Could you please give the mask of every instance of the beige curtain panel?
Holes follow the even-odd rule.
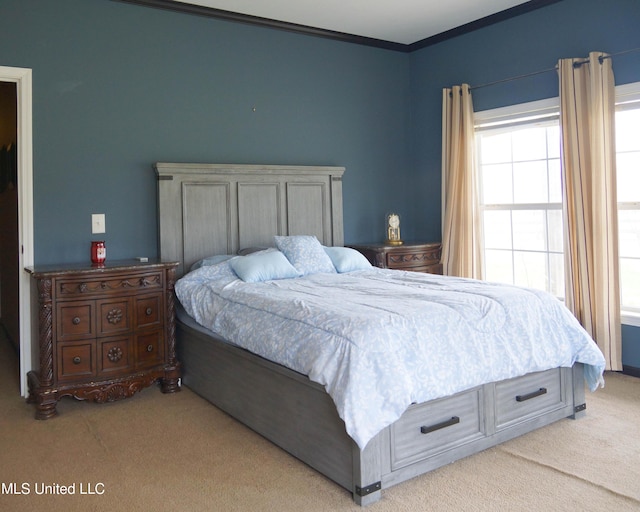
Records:
[[[615,102],[614,79],[611,60],[605,53],[592,52],[587,59],[561,59],[558,64],[560,83],[560,108],[562,141],[565,274],[566,304],[593,338],[604,353],[608,370],[622,370],[620,308],[616,175],[614,123],[615,119]]]
[[[482,279],[481,248],[481,218],[479,208],[479,196],[475,149],[474,116],[471,92],[467,84],[443,89],[442,150],[442,197],[443,213],[442,260],[444,275]]]

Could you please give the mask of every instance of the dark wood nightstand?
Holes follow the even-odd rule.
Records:
[[[386,245],[382,243],[350,245],[350,247],[359,251],[369,260],[372,265],[382,268],[405,270],[437,274],[443,274],[442,264],[440,264],[441,250],[441,243],[428,243],[406,242],[402,245]]]
[[[175,335],[175,310],[173,292],[177,264],[156,261],[143,263],[136,260],[106,262],[102,267],[86,264],[51,266],[38,266],[26,269],[31,275],[34,289],[32,295],[37,304],[39,331],[39,369],[28,373],[29,402],[37,404],[36,419],[47,419],[55,416],[57,401],[64,396],[72,396],[78,399],[108,402],[128,397],[159,380],[162,391],[168,393],[179,391],[180,365],[176,358]]]

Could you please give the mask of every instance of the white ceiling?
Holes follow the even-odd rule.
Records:
[[[402,44],[410,44],[442,33],[455,28],[527,2],[527,0],[181,0],[175,3],[185,3],[311,27]]]

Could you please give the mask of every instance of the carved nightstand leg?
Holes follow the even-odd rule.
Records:
[[[161,379],[161,389],[162,393],[172,393],[179,392],[181,389],[179,385],[179,379]]]
[[[165,368],[165,376],[160,379],[161,389],[162,393],[173,393],[177,392],[181,390],[180,385],[180,378],[181,372],[179,364],[177,367],[169,368]]]
[[[41,387],[39,376],[36,372],[32,371],[27,373],[28,383],[28,389],[29,393],[27,399],[27,403],[36,403],[36,409],[35,418],[39,420],[46,420],[54,417],[58,414],[56,409],[58,398],[57,391]]]
[[[36,404],[36,411],[35,418],[38,420],[46,420],[54,417],[58,415],[56,407],[57,403],[57,400],[53,400],[51,401],[43,402]]]

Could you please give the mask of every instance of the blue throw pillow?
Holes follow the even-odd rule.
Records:
[[[330,258],[338,273],[342,273],[367,269],[372,266],[365,256],[355,249],[344,247],[324,247],[324,250]]]
[[[239,256],[228,261],[233,270],[243,281],[252,283],[271,280],[291,278],[300,276],[300,272],[298,272],[281,252],[274,250],[268,250],[255,253],[245,256]]]
[[[318,273],[335,273],[336,270],[331,260],[316,237],[308,235],[299,235],[295,236],[274,236],[276,246],[286,257],[293,266],[303,275]]]

